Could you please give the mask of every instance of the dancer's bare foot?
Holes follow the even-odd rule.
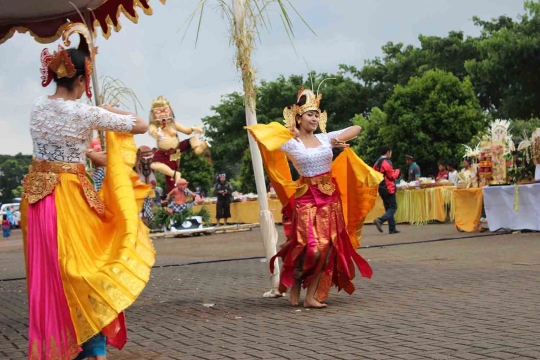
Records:
[[[299,306],[299,301],[301,289],[301,284],[300,280],[295,280],[290,290],[289,298],[291,305],[295,306]]]
[[[312,308],[317,309],[326,308],[328,304],[322,303],[314,299],[308,300],[308,298],[307,297],[304,301],[303,306],[306,308]]]

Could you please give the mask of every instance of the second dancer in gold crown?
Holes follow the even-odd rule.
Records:
[[[300,88],[296,103],[284,110],[285,127],[277,123],[249,126],[248,130],[258,142],[269,178],[284,207],[284,215],[292,220],[292,225],[286,228],[287,240],[277,255],[283,259],[283,269],[281,276],[280,291],[285,292],[289,288],[291,305],[298,305],[302,286],[308,290],[303,306],[318,308],[327,307],[323,301],[327,298],[331,287],[335,286],[349,293],[354,291],[355,264],[362,276],[370,278],[373,274],[370,266],[356,251],[365,217],[373,208],[377,194],[377,187],[382,179],[380,174],[368,166],[349,149],[345,141],[358,135],[362,129],[357,125],[342,130],[326,133],[327,114],[319,109],[321,95],[316,95],[310,90]],[[292,180],[287,158],[291,160],[301,177],[297,182]],[[332,148],[344,148],[343,152],[332,162],[333,155]],[[270,264],[272,272],[275,263],[273,258]],[[323,132],[315,134],[318,127]]]

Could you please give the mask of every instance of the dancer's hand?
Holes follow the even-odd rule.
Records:
[[[119,99],[115,99],[111,104],[104,104],[100,106],[106,110],[111,111],[114,109],[119,102]]]
[[[338,139],[340,138],[335,137],[337,138],[332,138],[331,141],[332,147],[337,148],[343,148],[350,147],[350,144],[348,144],[344,141]]]

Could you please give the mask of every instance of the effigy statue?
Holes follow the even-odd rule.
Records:
[[[136,161],[134,169],[139,175],[140,180],[147,184],[152,185],[152,188],[156,188],[157,184],[156,178],[151,166],[153,161],[154,151],[150,147],[142,145],[138,148]]]
[[[207,143],[196,136],[193,136],[186,140],[180,141],[178,137],[178,131],[187,135],[204,133],[202,128],[194,126],[186,127],[175,121],[174,113],[167,99],[161,96],[152,102],[150,116],[150,124],[148,130],[150,135],[157,140],[157,150],[154,155],[151,167],[154,171],[158,171],[166,176],[167,192],[172,191],[176,182],[181,179],[181,174],[179,170],[179,164],[181,153],[185,152],[191,147],[196,154],[202,154],[207,148]]]

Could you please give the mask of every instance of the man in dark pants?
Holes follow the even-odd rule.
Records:
[[[396,229],[396,224],[394,215],[397,210],[396,192],[395,182],[401,173],[399,169],[394,170],[392,163],[390,160],[392,155],[392,149],[387,146],[383,146],[380,151],[381,156],[373,167],[376,170],[380,172],[385,176],[379,187],[379,194],[382,198],[385,210],[385,214],[379,218],[375,219],[374,223],[380,233],[384,232],[382,228],[383,223],[388,222],[390,234],[396,234],[400,232]]]

